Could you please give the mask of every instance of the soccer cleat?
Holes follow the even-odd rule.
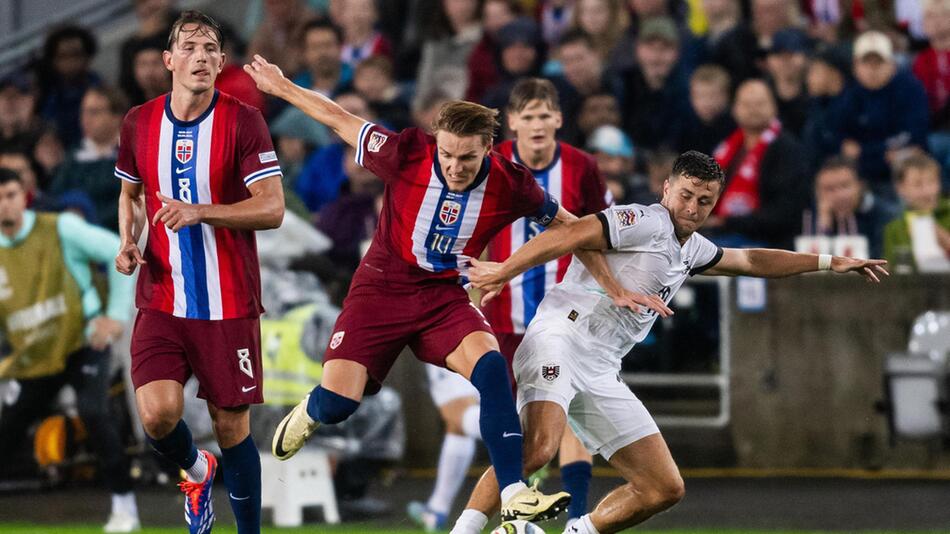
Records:
[[[179,483],[179,487],[185,495],[185,518],[188,525],[190,534],[210,534],[215,519],[213,510],[212,497],[212,487],[217,467],[217,460],[213,455],[206,451],[200,449],[199,454],[205,455],[208,462],[208,471],[203,482],[192,482],[187,480]]]
[[[535,521],[542,521],[554,518],[569,506],[571,499],[570,493],[560,492],[550,495],[546,495],[540,492],[536,485],[524,488],[501,506],[501,518],[503,522],[516,520]]]
[[[141,525],[138,517],[125,512],[113,512],[110,515],[106,524],[104,525],[103,530],[106,533],[123,533],[136,532],[141,530]]]
[[[306,441],[319,426],[319,422],[313,420],[307,413],[308,400],[310,395],[308,394],[282,420],[277,426],[272,444],[272,453],[278,460],[287,460],[302,448]]]
[[[407,513],[411,520],[418,526],[422,528],[427,532],[435,532],[444,530],[447,520],[447,515],[435,512],[430,509],[423,503],[416,501],[411,501],[407,507]]]

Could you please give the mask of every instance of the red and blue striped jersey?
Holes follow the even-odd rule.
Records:
[[[367,121],[361,128],[355,161],[382,179],[385,184],[384,200],[377,231],[363,262],[394,273],[398,269],[393,260],[409,267],[405,272],[405,282],[413,282],[422,279],[450,279],[464,277],[470,258],[479,257],[493,235],[514,221],[531,216],[536,223],[544,227],[553,220],[558,210],[558,201],[545,192],[526,168],[494,153],[486,157],[473,183],[463,192],[450,191],[441,172],[434,137],[417,128],[408,128],[397,134]]]
[[[173,232],[163,224],[151,225],[152,216],[163,206],[156,192],[187,203],[204,204],[234,204],[250,197],[249,185],[263,179],[280,176],[281,172],[267,127],[259,111],[226,94],[216,91],[209,108],[198,118],[188,122],[175,119],[170,107],[170,93],[129,110],[123,123],[115,175],[126,181],[143,184],[149,231],[144,257],[146,264],[140,267],[136,299],[136,307],[162,311],[179,317],[214,320],[255,317],[262,313],[259,264],[254,232],[212,226],[202,223]]]
[[[599,212],[606,208],[610,201],[605,183],[599,172],[595,161],[590,155],[563,142],[558,142],[554,158],[546,168],[531,171],[538,183],[568,211],[579,217]],[[562,279],[570,263],[571,254],[532,268],[512,279],[498,296],[487,303],[483,311],[495,330],[502,333],[524,333],[545,294]],[[496,235],[489,245],[488,256],[491,261],[503,262],[515,251],[544,229],[527,219],[519,219]],[[516,143],[505,141],[498,146],[498,152],[518,163],[523,163],[517,152]]]

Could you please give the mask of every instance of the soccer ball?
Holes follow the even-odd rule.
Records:
[[[544,534],[544,530],[530,522],[522,520],[513,520],[515,521],[504,522],[490,533],[492,534]]]

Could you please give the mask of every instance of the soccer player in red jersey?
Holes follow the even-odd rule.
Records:
[[[210,492],[217,467],[215,456],[195,448],[189,429],[182,420],[184,382],[193,374],[199,381],[199,397],[206,399],[222,455],[221,467],[240,534],[260,533],[261,490],[260,457],[249,431],[249,404],[263,402],[259,316],[261,312],[260,277],[254,231],[280,226],[284,209],[280,169],[262,113],[213,87],[225,59],[221,49],[221,31],[214,20],[197,11],[183,12],[171,30],[163,61],[172,74],[172,91],[131,110],[124,120],[115,175],[123,180],[119,211],[122,246],[116,260],[116,269],[129,276],[139,267],[136,301],[138,312],[131,340],[132,373],[138,411],[151,447],[186,471],[187,481],[180,483],[185,499],[186,519],[193,534],[210,532],[214,519]],[[150,228],[144,255],[136,244],[145,224]]]
[[[522,437],[504,361],[489,325],[460,284],[471,258],[479,255],[495,233],[526,215],[542,226],[555,225],[574,218],[537,184],[529,170],[491,152],[497,112],[469,102],[451,102],[442,107],[433,128],[434,136],[412,127],[398,134],[354,116],[321,95],[292,84],[274,65],[257,55],[245,68],[264,92],[283,98],[335,131],[339,137],[356,149],[356,162],[378,175],[386,184],[384,203],[374,241],[356,272],[325,356],[323,381],[278,425],[272,448],[277,458],[290,458],[319,425],[342,422],[356,410],[363,395],[376,392],[401,350],[408,345],[420,360],[450,369],[469,379],[481,395],[480,430],[498,477],[503,518],[532,520],[552,517],[569,504],[569,494],[544,495],[522,482]],[[612,296],[636,306],[663,307],[656,296],[646,297],[624,291],[611,277],[602,256],[585,255]]]

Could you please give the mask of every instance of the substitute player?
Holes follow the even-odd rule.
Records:
[[[278,68],[259,56],[245,68],[264,92],[283,98],[334,130],[341,139],[356,148],[356,161],[385,181],[386,189],[379,225],[373,242],[356,272],[325,356],[323,381],[278,426],[272,447],[276,457],[286,460],[299,450],[318,425],[342,422],[356,410],[363,395],[375,393],[402,349],[408,345],[420,360],[449,368],[470,380],[481,396],[480,431],[498,475],[503,516],[507,518],[536,519],[552,517],[569,504],[569,494],[544,495],[523,483],[521,427],[514,406],[505,363],[487,321],[471,303],[459,280],[469,259],[481,253],[491,236],[518,218],[528,216],[544,227],[574,218],[540,187],[527,169],[491,154],[496,111],[469,102],[450,102],[442,108],[433,127],[435,137],[413,127],[398,134],[350,114],[322,95],[302,88],[287,80]],[[658,307],[658,298],[626,294],[610,276],[602,255],[586,255],[597,273],[617,297]]]
[[[214,519],[210,492],[217,467],[215,456],[195,448],[189,429],[182,420],[183,384],[192,374],[199,380],[199,397],[206,399],[222,455],[222,471],[240,534],[259,533],[261,485],[259,453],[249,433],[249,404],[263,402],[259,318],[261,311],[260,276],[254,230],[279,227],[284,209],[279,167],[267,128],[259,111],[213,88],[224,61],[220,28],[208,15],[188,10],[173,24],[164,58],[165,65],[172,73],[172,91],[131,110],[124,120],[115,175],[123,180],[119,209],[122,246],[115,264],[120,273],[131,274],[140,265],[136,301],[139,310],[131,341],[132,375],[138,410],[151,447],[186,471],[187,480],[179,485],[186,495],[185,512],[192,533],[210,532]],[[135,245],[146,223],[150,227],[144,256]]]
[[[544,299],[516,354],[515,373],[518,383],[518,401],[528,442],[539,446],[527,449],[526,469],[547,463],[568,419],[590,451],[604,456],[628,482],[607,495],[590,514],[585,515],[564,532],[592,534],[616,532],[628,528],[677,503],[684,494],[683,480],[650,414],[618,376],[623,356],[646,336],[657,316],[651,312],[630,313],[612,305],[583,266],[573,261],[564,279]],[[660,294],[668,302],[687,278],[696,274],[780,277],[827,269],[838,273],[857,272],[874,282],[885,273],[883,260],[866,260],[765,249],[720,249],[695,231],[703,224],[718,200],[724,181],[723,172],[712,157],[692,151],[679,156],[665,184],[661,204],[616,206],[542,233],[501,264],[475,262],[469,274],[473,283],[492,294],[520,272],[575,250],[606,250],[609,266],[624,285],[638,291]],[[452,532],[458,534],[480,532],[459,521]],[[488,493],[495,489],[484,479],[474,491]]]

